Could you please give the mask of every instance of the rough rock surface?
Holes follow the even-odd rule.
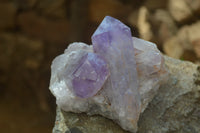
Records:
[[[141,115],[139,121],[138,129],[137,133],[184,133],[196,133],[200,132],[200,78],[200,66],[191,63],[178,60],[165,56],[165,64],[169,71],[169,78],[167,82],[160,87],[157,94],[145,110]],[[116,124],[112,121],[100,116],[88,116],[84,113],[78,114],[61,111],[58,107],[57,112],[57,118],[53,132],[56,133],[68,133],[76,128],[79,132],[88,133],[129,133],[123,130]]]

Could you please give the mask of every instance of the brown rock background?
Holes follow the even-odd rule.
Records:
[[[69,43],[76,41],[81,41],[90,44],[91,42],[90,37],[104,16],[109,15],[117,18],[131,27],[134,36],[138,36],[142,38],[156,43],[162,52],[172,57],[184,60],[188,60],[193,62],[199,64],[200,60],[200,0],[112,0],[0,0],[0,99],[0,132],[5,133],[12,133],[10,132],[20,133],[51,132],[54,124],[55,116],[55,100],[48,89],[50,74],[50,65],[54,57],[62,53]]]

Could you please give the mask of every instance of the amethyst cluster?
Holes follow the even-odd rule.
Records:
[[[88,115],[99,114],[105,117],[112,119],[119,124],[122,128],[131,132],[136,132],[140,113],[142,113],[148,104],[153,98],[161,83],[165,81],[167,74],[164,64],[164,59],[161,53],[153,43],[132,37],[130,28],[125,25],[117,19],[107,16],[106,16],[100,25],[92,36],[92,45],[87,45],[83,43],[76,43],[70,44],[63,54],[55,58],[51,67],[52,71],[51,75],[50,88],[51,91],[56,98],[57,105],[66,111],[70,111],[78,113],[82,112],[86,112]]]

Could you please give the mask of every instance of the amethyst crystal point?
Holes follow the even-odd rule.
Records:
[[[138,121],[141,108],[140,107],[141,100],[140,99],[140,95],[138,89],[138,76],[136,68],[136,64],[132,38],[130,28],[125,25],[118,20],[108,16],[104,18],[104,19],[93,35],[92,37],[92,41],[94,52],[99,54],[104,57],[109,65],[110,71],[110,76],[108,80],[104,86],[104,91],[108,97],[111,103],[111,107],[115,110],[119,117],[128,123],[133,125],[127,125],[127,126],[137,128],[137,121]],[[126,126],[124,124],[124,129]]]
[[[108,68],[108,66],[104,59],[101,56],[94,53],[88,53],[84,56],[83,56],[79,62],[78,66],[74,73],[73,72],[72,86],[75,94],[79,97],[83,98],[87,98],[95,95],[102,87],[107,78],[109,73]]]

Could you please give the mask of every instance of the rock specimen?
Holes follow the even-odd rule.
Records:
[[[138,129],[137,133],[200,133],[200,71],[200,66],[186,61],[182,61],[168,57],[169,56],[164,56],[165,60],[165,65],[168,69],[169,72],[168,77],[169,77],[166,83],[162,84],[153,99],[145,110],[140,116],[138,124]],[[83,113],[80,114],[62,111],[58,107],[55,125],[52,133],[68,133],[73,128],[77,128],[83,132],[81,133],[130,133],[123,130],[116,124],[112,121],[103,117],[97,115],[95,116],[89,116]]]
[[[162,55],[157,48],[155,44],[133,37],[129,28],[118,20],[107,16],[96,30],[92,37],[93,46],[90,46],[83,43],[72,43],[65,51],[65,53],[57,57],[54,60],[52,64],[52,69],[50,85],[50,89],[57,101],[57,105],[65,111],[68,111],[77,113],[86,112],[88,115],[99,114],[115,121],[124,129],[133,132],[137,132],[137,121],[138,123],[140,113],[143,112],[156,93],[160,85],[167,78],[167,73],[164,64],[164,60]]]

